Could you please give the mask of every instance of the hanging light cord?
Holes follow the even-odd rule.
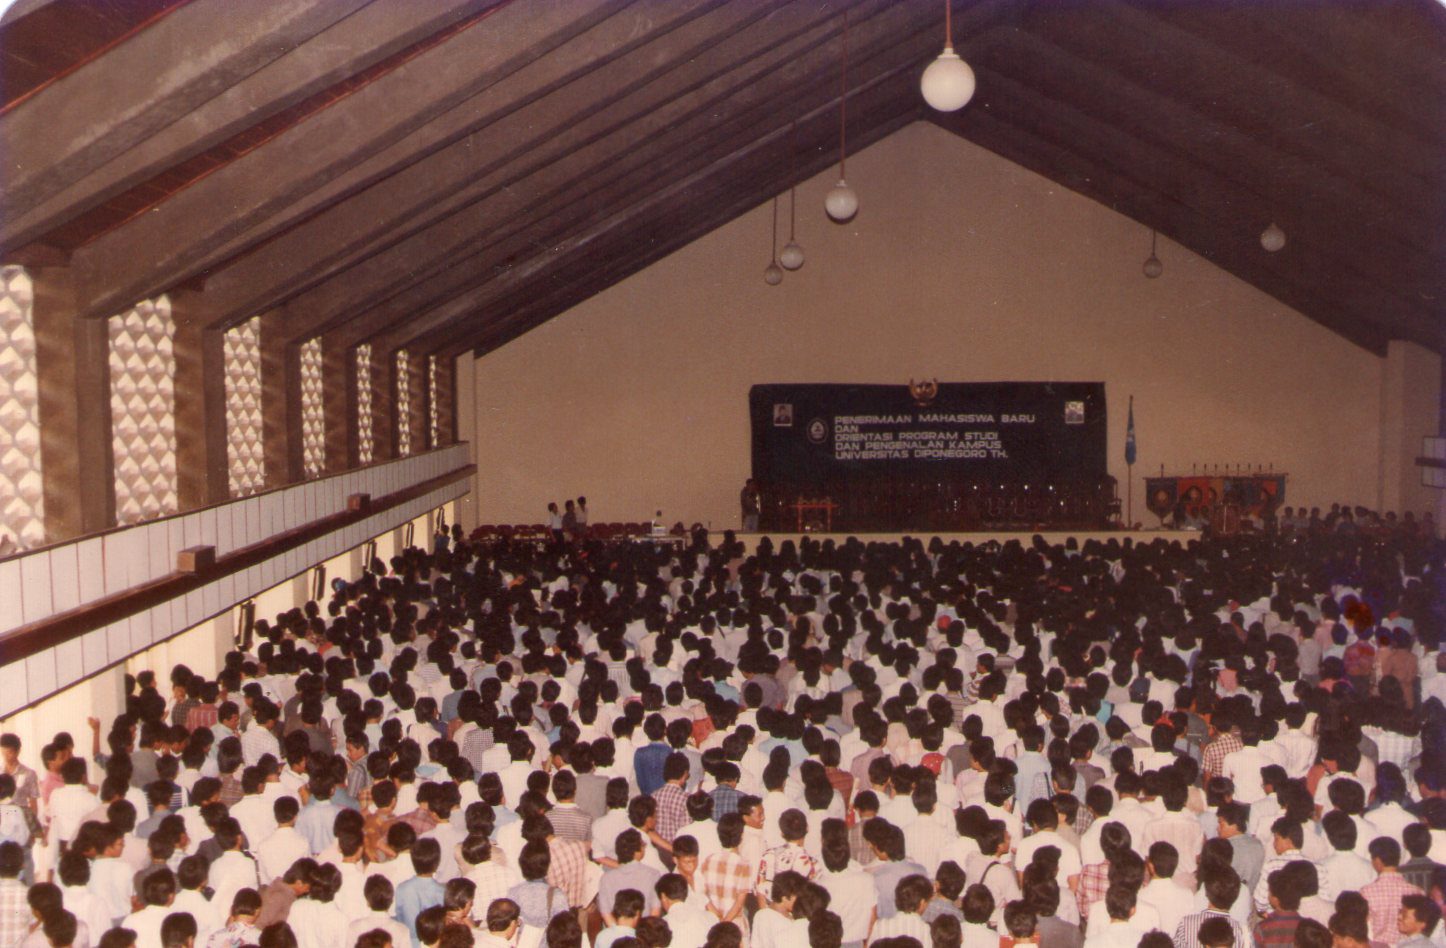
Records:
[[[772,259],[774,263],[778,260],[777,244],[777,209],[778,199],[775,194],[772,207]]]
[[[840,121],[840,179],[846,179],[846,115],[849,17],[847,8],[843,15],[843,32],[842,36],[843,54],[841,73]]]
[[[790,141],[790,217],[789,239],[792,244],[795,238],[796,210],[796,120],[791,124]]]
[[[952,4],[951,0],[945,0],[946,14],[945,20],[946,30],[946,49],[952,49]]]
[[[1156,255],[1156,241],[1157,235],[1156,231],[1152,228],[1152,238],[1151,255],[1152,257]]]

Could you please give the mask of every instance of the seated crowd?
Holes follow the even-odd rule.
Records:
[[[124,712],[77,741],[64,731],[36,753],[0,736],[0,948],[465,948],[472,945],[614,948],[929,948],[1045,948],[1446,947],[1440,916],[1446,881],[1446,662],[1440,653],[1446,574],[1441,548],[1422,531],[1297,530],[1177,543],[787,542],[746,551],[730,534],[716,545],[700,532],[681,548],[568,539],[546,544],[442,536],[335,587],[332,597],[261,623],[212,680],[183,667],[131,677]]]

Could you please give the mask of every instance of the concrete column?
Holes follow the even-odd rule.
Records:
[[[177,446],[178,500],[182,511],[229,500],[225,402],[224,342],[222,330],[205,328],[211,321],[211,308],[201,292],[179,291],[170,294],[176,330],[173,348],[176,362],[175,390],[177,394],[175,413]]]
[[[1388,345],[1382,375],[1378,509],[1403,514],[1409,510],[1419,517],[1435,508],[1439,501],[1436,490],[1422,485],[1421,472],[1414,460],[1421,454],[1422,438],[1435,434],[1440,429],[1442,370],[1440,356],[1414,343],[1392,339]]]
[[[31,269],[34,286],[34,319],[46,536],[51,543],[111,528],[115,522],[114,462],[111,426],[108,325],[105,319],[78,319],[72,274],[65,267]]]
[[[263,438],[266,470],[266,487],[271,488],[299,482],[304,479],[304,464],[301,414],[301,375],[299,346],[285,341],[287,316],[283,309],[262,314],[260,326]]]

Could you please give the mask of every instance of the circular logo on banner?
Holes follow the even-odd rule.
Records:
[[[816,444],[822,444],[827,440],[829,431],[827,423],[821,418],[816,418],[811,420],[807,428],[807,435],[810,441]]]

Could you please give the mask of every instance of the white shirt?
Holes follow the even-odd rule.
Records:
[[[825,870],[816,881],[831,894],[830,909],[840,916],[843,927],[843,943],[862,942],[868,933],[869,923],[877,907],[877,892],[872,876],[852,860],[845,869],[837,873]]]
[[[398,922],[385,913],[369,911],[367,914],[351,922],[346,928],[344,945],[354,946],[361,935],[380,928],[390,936],[393,948],[407,948],[410,944],[410,934],[406,926]]]
[[[672,935],[672,940],[680,945],[701,946],[706,943],[708,933],[716,919],[709,913],[691,906],[684,902],[673,904],[663,916],[667,922]]]
[[[310,848],[305,838],[292,826],[281,826],[267,839],[253,850],[257,858],[261,884],[265,885],[286,872],[296,860],[310,855]]]
[[[147,906],[139,911],[126,916],[121,926],[135,932],[137,936],[136,946],[161,946],[161,928],[165,918],[175,910],[170,906]]]
[[[1127,921],[1109,920],[1107,924],[1090,926],[1090,934],[1084,941],[1085,948],[1136,948],[1142,938],[1150,929],[1141,927],[1133,917]]]
[[[113,921],[130,914],[135,870],[121,858],[99,858],[92,863],[90,880],[87,889],[101,901]]]
[[[213,891],[212,902],[224,925],[230,914],[231,905],[236,893],[243,888],[258,888],[258,873],[255,861],[240,851],[226,851],[209,866],[208,883]]]
[[[246,838],[248,848],[257,848],[274,833],[277,827],[273,809],[273,803],[262,794],[247,795],[230,808],[229,815],[236,819]]]
[[[310,898],[300,898],[292,904],[286,922],[296,936],[299,948],[348,948],[355,943],[346,943],[345,936],[348,926],[346,917],[334,903],[323,903]]]
[[[1147,883],[1139,892],[1137,901],[1154,910],[1158,918],[1158,926],[1161,931],[1173,934],[1182,919],[1195,911],[1194,893],[1180,885],[1172,879],[1156,878]]]
[[[98,806],[98,798],[83,785],[65,785],[57,788],[51,793],[47,807],[50,819],[51,840],[68,843],[74,840],[84,818]]]
[[[1015,852],[1015,865],[1021,867],[1028,866],[1037,850],[1045,846],[1055,846],[1061,851],[1057,879],[1061,892],[1068,892],[1068,878],[1080,875],[1082,868],[1079,852],[1075,845],[1066,840],[1052,829],[1028,836],[1018,843]]]
[[[211,934],[224,926],[224,917],[219,915],[215,906],[198,891],[185,889],[178,891],[170,908],[172,912],[189,912],[196,922],[198,931],[196,938],[197,943],[204,944]],[[227,908],[229,914],[229,904]]]
[[[1375,880],[1377,874],[1373,870],[1370,862],[1351,851],[1335,851],[1320,864],[1319,897],[1334,902],[1342,892],[1355,891]]]

